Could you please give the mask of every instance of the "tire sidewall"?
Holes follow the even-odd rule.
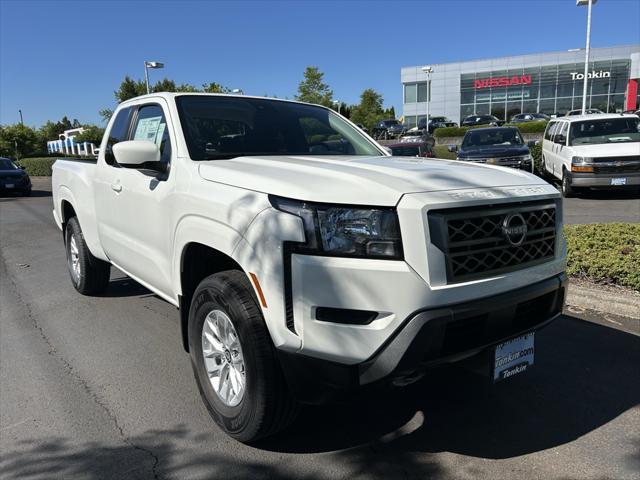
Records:
[[[253,436],[253,433],[245,430],[250,426],[255,415],[260,415],[264,390],[262,386],[261,366],[257,361],[254,351],[257,346],[251,331],[246,309],[242,307],[240,300],[234,290],[217,279],[210,278],[204,281],[195,293],[191,305],[189,319],[189,333],[190,355],[199,390],[212,417],[223,430],[235,437]],[[238,335],[245,363],[245,390],[241,402],[236,406],[231,407],[222,402],[214,390],[209,380],[204,363],[201,340],[203,324],[208,314],[215,309],[223,311],[231,320]]]
[[[67,265],[69,274],[73,284],[76,289],[79,289],[83,281],[83,277],[86,271],[86,266],[82,255],[81,244],[84,240],[76,218],[70,219],[65,229],[65,248],[67,259]],[[75,236],[76,245],[79,253],[80,273],[77,279],[73,276],[72,269],[70,246],[71,236]]]
[[[561,181],[561,185],[562,193],[564,197],[571,197],[573,193],[573,190],[570,183],[570,176],[566,170],[563,170],[562,180]]]

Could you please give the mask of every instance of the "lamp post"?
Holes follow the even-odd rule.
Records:
[[[430,96],[430,76],[434,69],[430,66],[423,66],[421,70],[426,74],[427,78],[427,91],[426,108],[426,112],[425,127],[426,133],[429,133],[429,118]]]
[[[586,48],[585,56],[584,77],[583,89],[582,112],[583,116],[586,112],[587,93],[588,79],[588,71],[590,51],[591,16],[592,7],[598,0],[576,0],[576,6],[583,6],[587,5],[588,9],[587,18]]]
[[[336,107],[337,105],[337,113],[340,114],[341,106],[341,102],[339,101],[332,101],[332,102]]]
[[[239,88],[236,88],[231,90],[231,93],[239,95],[244,95],[244,91],[243,90]]]
[[[164,64],[160,62],[154,61],[145,61],[144,63],[145,75],[146,93],[149,94],[150,92],[149,82],[148,69],[150,68],[155,69],[159,69],[164,67]]]
[[[21,125],[24,125],[23,120],[23,116],[22,111],[23,110],[19,109],[18,110],[20,117],[20,121]]]

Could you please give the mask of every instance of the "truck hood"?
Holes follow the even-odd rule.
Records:
[[[493,146],[472,147],[464,148],[459,150],[458,155],[459,158],[467,158],[471,159],[476,158],[494,158],[518,156],[529,154],[529,148],[525,145],[491,145]]]
[[[269,156],[265,157],[239,157],[228,160],[199,161],[199,174],[205,180],[222,183],[242,188],[295,199],[318,202],[388,206],[395,205],[404,194],[409,193],[510,186],[524,186],[546,184],[543,180],[531,174],[514,169],[449,160],[402,157],[330,156]]]

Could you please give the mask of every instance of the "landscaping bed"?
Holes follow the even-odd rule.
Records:
[[[572,225],[564,227],[568,250],[567,259],[567,273],[574,277],[588,280],[602,284],[624,286],[640,291],[640,224],[622,223]]]

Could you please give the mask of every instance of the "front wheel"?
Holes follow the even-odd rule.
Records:
[[[68,268],[72,282],[77,291],[84,295],[91,295],[103,292],[108,286],[110,274],[110,264],[97,258],[89,251],[77,218],[73,217],[67,223],[65,230],[65,242]]]
[[[561,188],[563,197],[568,198],[575,196],[575,192],[571,184],[571,177],[567,170],[563,169],[562,179],[562,183]]]
[[[203,400],[215,422],[230,436],[242,442],[249,442],[271,435],[284,428],[294,419],[297,410],[296,405],[289,392],[277,360],[275,351],[251,285],[243,272],[232,270],[218,273],[205,278],[198,286],[193,296],[189,313],[189,344],[193,370]]]

